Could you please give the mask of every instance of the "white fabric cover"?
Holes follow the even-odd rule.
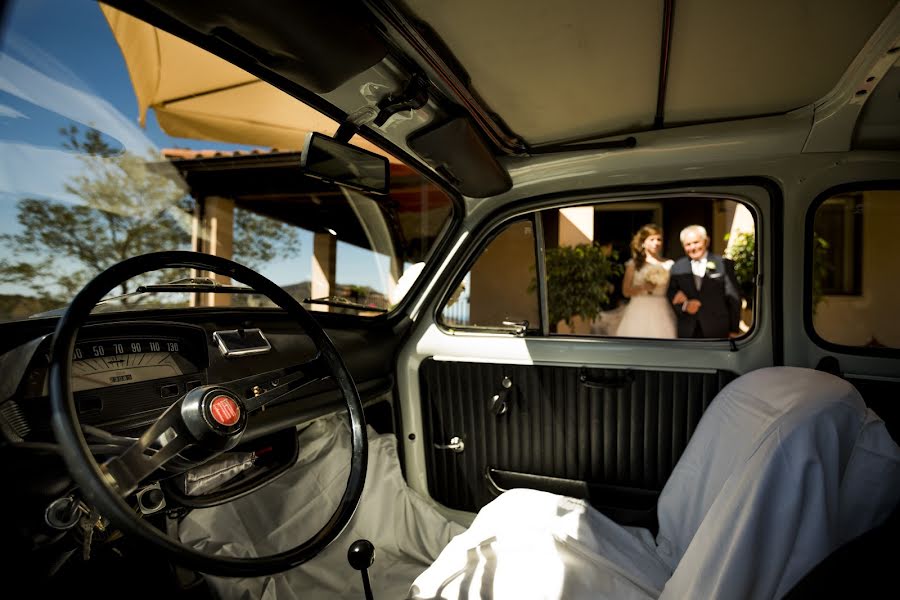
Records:
[[[468,530],[451,541],[431,567],[416,579],[410,591],[410,597],[417,599],[468,599],[495,598],[499,599],[614,598],[622,600],[644,600],[658,597],[672,571],[656,555],[653,536],[647,530],[623,528],[592,508],[583,501],[528,489],[516,489],[506,492],[482,509]]]
[[[364,597],[360,574],[348,565],[346,555],[350,544],[361,537],[372,541],[376,548],[375,561],[368,573],[376,599],[401,598],[406,594],[412,581],[431,563],[453,536],[463,531],[463,527],[447,520],[428,502],[407,486],[400,471],[394,435],[378,435],[370,427],[368,472],[360,506],[347,528],[324,552],[306,564],[279,575],[257,578],[207,578],[215,593],[222,599],[276,599],[338,598],[360,600]],[[179,536],[183,542],[205,551],[230,556],[254,556],[282,551],[311,537],[330,518],[345,487],[349,468],[350,444],[349,430],[344,418],[329,417],[312,424],[300,434],[300,455],[295,466],[280,478],[248,497],[214,508],[193,511],[180,523]]]
[[[620,527],[582,502],[531,490],[512,490],[482,509],[469,531],[453,539],[430,569],[417,578],[409,594],[414,598],[778,598],[788,591],[805,573],[839,545],[883,521],[900,499],[900,448],[892,441],[880,419],[866,408],[857,391],[845,381],[825,373],[805,369],[778,367],[751,372],[725,387],[706,412],[661,495],[658,510],[660,529],[655,543],[649,531]]]

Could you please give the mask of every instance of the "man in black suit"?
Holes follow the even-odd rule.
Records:
[[[705,229],[698,225],[691,225],[682,230],[680,239],[687,256],[678,259],[671,268],[667,295],[677,315],[677,332],[679,338],[717,338],[736,337],[742,334],[739,327],[741,302],[732,261],[708,252],[709,239]]]

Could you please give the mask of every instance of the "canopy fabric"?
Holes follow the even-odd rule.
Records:
[[[295,98],[224,60],[194,45],[109,6],[101,4],[101,9],[123,54],[137,99],[140,125],[145,126],[148,109],[154,109],[161,130],[174,137],[267,147],[283,150],[301,150],[307,133],[313,131],[333,136],[339,124]],[[391,158],[387,153],[356,135],[350,143]]]

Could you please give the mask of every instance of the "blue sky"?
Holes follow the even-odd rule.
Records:
[[[68,125],[93,126],[105,133],[112,145],[157,158],[160,149],[173,147],[228,150],[249,149],[245,146],[171,137],[161,130],[151,109],[144,129],[138,128],[138,108],[124,60],[97,3],[85,0],[19,0],[8,7],[3,33],[0,57],[0,173],[0,234],[17,232],[16,202],[23,197],[42,197],[58,201],[79,201],[64,191],[64,185],[83,168],[76,155],[63,149],[59,129]],[[338,244],[337,282],[368,285],[384,292],[385,283],[378,275],[387,266],[387,257],[344,244]],[[281,285],[310,278],[312,234],[303,231],[299,256],[268,265],[260,270]],[[27,292],[7,285],[0,285],[0,293]],[[0,247],[0,260],[12,249]]]
[[[34,59],[30,56],[23,56],[22,50],[9,42],[11,37],[29,45],[29,50],[36,48],[58,61],[56,65],[46,62],[41,65],[52,76],[68,84],[90,92],[106,100],[135,125],[138,121],[138,109],[123,57],[97,4],[89,0],[17,0],[10,6],[4,28],[3,51],[23,60]],[[161,131],[151,110],[144,133],[157,148],[176,147],[234,150],[249,147],[172,137]],[[59,144],[59,137],[54,128],[44,128],[44,139],[51,144]]]

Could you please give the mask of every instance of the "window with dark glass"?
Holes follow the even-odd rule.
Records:
[[[895,274],[896,235],[900,225],[900,190],[867,190],[851,194],[834,195],[815,207],[813,230],[808,237],[812,257],[808,301],[815,333],[826,342],[847,346],[875,348],[900,348],[900,320],[896,316],[896,305],[900,292],[900,279]]]
[[[861,291],[861,284],[863,253],[862,240],[863,216],[863,194],[854,194],[829,198],[817,209],[814,229],[820,254],[827,263],[827,268],[823,270],[821,284],[823,294],[834,295],[859,295]]]

